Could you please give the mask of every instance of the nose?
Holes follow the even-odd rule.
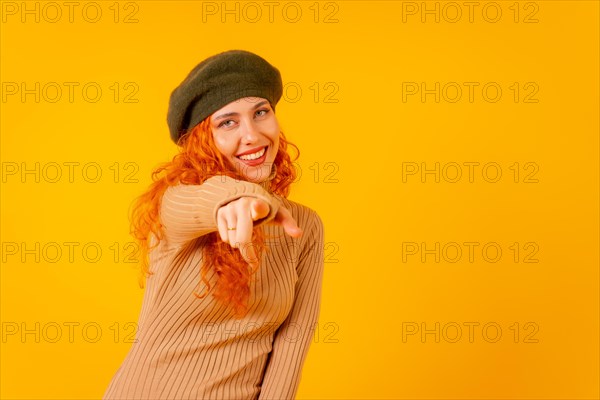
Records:
[[[241,142],[250,144],[257,141],[259,134],[259,129],[255,122],[251,119],[245,119],[241,131]]]

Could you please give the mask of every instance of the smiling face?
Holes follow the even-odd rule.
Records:
[[[269,175],[279,147],[279,135],[280,131],[278,121],[270,104],[266,99],[257,97],[247,97],[231,102],[212,114],[210,118],[214,141],[220,152],[247,181],[258,183],[264,181]]]

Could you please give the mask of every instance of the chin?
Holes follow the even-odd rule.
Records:
[[[249,168],[244,172],[244,176],[248,181],[258,183],[266,180],[271,172],[271,168],[267,168],[264,164],[258,167]]]
[[[258,183],[262,182],[268,178],[270,174],[271,170],[271,165],[266,162],[261,165],[254,167],[246,167],[245,171],[240,171],[246,180],[251,182]]]

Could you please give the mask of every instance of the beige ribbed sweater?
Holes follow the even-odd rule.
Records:
[[[150,253],[150,270],[155,273],[148,277],[135,342],[107,388],[103,399],[261,399],[294,399],[300,381],[302,368],[313,337],[319,315],[323,266],[323,224],[317,213],[312,209],[269,192],[269,180],[258,184],[237,180],[224,176],[215,176],[198,185],[179,185],[168,188],[163,197],[160,211],[161,221],[165,228],[165,237],[156,249]],[[211,293],[200,300],[192,292],[204,293],[206,287],[201,280],[202,247],[206,233],[217,232],[216,214],[219,207],[243,196],[259,197],[270,204],[270,214],[254,224],[263,224],[269,251],[264,253],[260,267],[250,287],[249,312],[243,319],[234,319],[231,310],[215,300]],[[274,218],[280,204],[288,208],[304,233],[300,238],[290,238],[279,225],[265,223]],[[217,277],[212,270],[207,276],[213,288]]]

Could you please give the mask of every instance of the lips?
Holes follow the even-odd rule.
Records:
[[[266,146],[260,146],[262,147],[257,147],[255,148],[242,153],[237,154],[236,157],[240,158],[239,157],[239,156],[252,154],[256,153],[262,149],[263,148],[268,147]]]
[[[268,146],[262,146],[264,147],[257,148],[250,151],[245,152],[235,157],[239,160],[239,161],[249,166],[256,166],[262,164],[266,160],[267,154]],[[241,156],[251,156],[257,154],[263,153],[259,156],[261,157],[250,159],[245,159],[239,157]]]

